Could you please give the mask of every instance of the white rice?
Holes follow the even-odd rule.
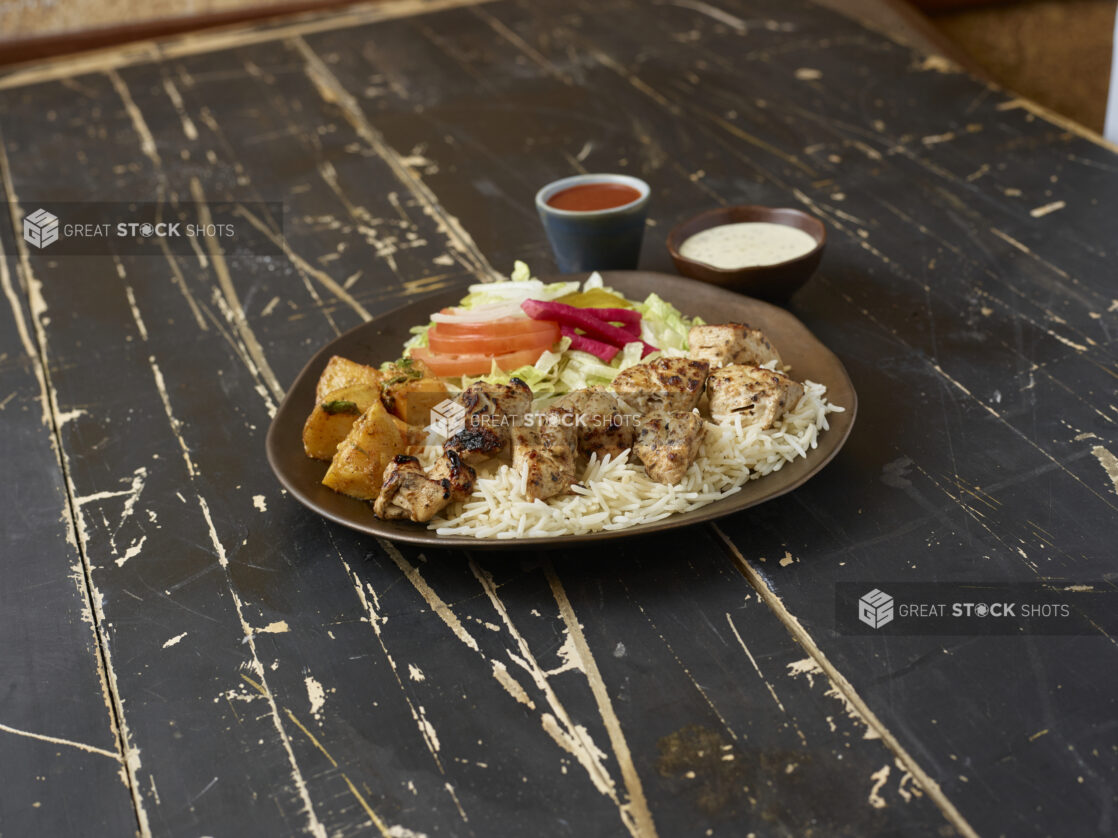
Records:
[[[543,501],[527,499],[525,492],[526,479],[506,463],[493,459],[479,468],[474,494],[466,501],[449,506],[428,525],[439,534],[502,539],[542,536],[550,537],[628,528],[705,506],[739,491],[744,482],[770,474],[816,448],[819,433],[828,429],[827,414],[845,409],[827,402],[825,385],[807,381],[803,398],[772,428],[763,431],[755,425],[741,427],[740,416],[727,426],[706,422],[706,433],[697,458],[679,485],[666,485],[652,480],[628,449],[615,460],[591,457],[572,492]],[[442,449],[430,446],[420,458],[427,465],[436,458]]]

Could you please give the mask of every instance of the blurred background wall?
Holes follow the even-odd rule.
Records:
[[[992,3],[984,0],[903,0],[816,0],[852,14],[921,46],[945,53],[991,79],[1099,132],[1103,127],[1113,50],[1116,0],[1025,0]],[[343,5],[339,0],[0,0],[0,63],[18,62],[128,41],[269,16]]]

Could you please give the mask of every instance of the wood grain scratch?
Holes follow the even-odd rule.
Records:
[[[394,838],[394,834],[374,810],[349,777],[340,767],[337,762],[316,737],[295,715],[289,708],[283,708],[289,719],[326,758],[337,769],[352,794],[369,817],[371,822],[383,838]],[[256,688],[260,686],[245,676],[241,676]]]
[[[572,755],[584,769],[595,788],[618,806],[624,823],[628,826],[630,822],[621,811],[621,803],[616,792],[616,785],[604,763],[604,755],[584,726],[576,724],[548,681],[548,675],[539,663],[524,637],[517,629],[500,597],[493,577],[471,558],[469,568],[482,587],[502,622],[516,644],[516,651],[508,651],[509,657],[526,672],[543,695],[550,711],[541,713],[541,724],[544,730],[561,747]]]
[[[121,759],[120,754],[115,752],[67,739],[24,730],[0,723],[0,730],[7,733],[49,743],[56,744],[107,757],[120,763]]]
[[[937,783],[911,756],[891,731],[882,723],[839,670],[832,664],[799,621],[768,586],[760,575],[749,563],[734,544],[716,524],[709,524],[712,530],[727,548],[737,567],[792,635],[834,685],[836,689],[877,733],[906,769],[941,810],[946,818],[964,838],[979,838],[978,834],[948,798]]]
[[[422,707],[417,706],[409,693],[394,657],[389,650],[382,633],[384,620],[378,611],[379,604],[375,590],[364,582],[352,569],[335,545],[335,551],[345,571],[351,580],[358,599],[366,615],[366,619],[372,627],[382,652],[392,672],[403,699],[415,723],[421,738],[440,775],[446,777],[446,772],[439,754],[439,744],[433,727],[427,719]],[[378,542],[383,546],[389,542],[378,538]]]
[[[263,221],[241,204],[236,211],[273,243],[283,251],[285,255],[300,272],[314,279],[354,311],[365,321],[372,320],[372,314],[353,297],[342,285],[338,283],[327,273],[315,267],[292,250],[286,238],[270,229]]]
[[[188,287],[176,257],[172,254],[165,238],[159,236],[158,243],[172,271],[172,280],[186,301],[197,324],[201,331],[208,331],[208,326],[200,310],[199,305]]]
[[[767,689],[780,711],[786,715],[789,714],[777,694],[773,685],[764,675],[752,653],[747,647],[729,613],[725,613],[726,620],[734,636]],[[793,719],[793,725],[802,744],[807,748],[807,741],[799,725]]]
[[[292,782],[303,804],[307,830],[316,838],[327,838],[327,831],[317,815],[304,778],[295,756],[290,739],[282,723],[277,704],[271,691],[268,687],[264,668],[257,651],[253,632],[244,615],[243,603],[234,586],[228,571],[228,558],[225,548],[218,535],[208,504],[200,494],[196,499],[207,525],[211,544],[220,565],[225,573],[227,585],[251,660],[251,667],[259,682],[252,680],[242,673],[241,677],[253,685],[266,701],[273,724],[287,757],[291,772]]]
[[[106,73],[119,96],[140,140],[142,152],[150,159],[157,169],[161,168],[162,164],[153,136],[140,110],[135,103],[126,84],[114,68]]]
[[[18,229],[24,214],[12,180],[5,139],[0,131],[0,179],[9,200],[19,262],[29,299],[31,325],[35,334],[34,344],[23,318],[23,311],[12,287],[6,260],[0,253],[0,282],[11,305],[21,341],[34,365],[40,396],[44,424],[51,430],[50,441],[63,478],[67,497],[62,512],[68,541],[77,551],[80,563],[75,570],[76,581],[83,596],[83,617],[90,626],[97,651],[96,660],[98,677],[111,731],[122,755],[121,780],[131,796],[141,838],[150,838],[151,832],[147,813],[138,784],[139,752],[131,743],[131,733],[126,722],[118,683],[105,633],[106,620],[103,608],[103,596],[94,583],[83,515],[74,500],[77,495],[69,460],[61,443],[60,430],[55,417],[61,414],[57,391],[53,385],[46,351],[47,341],[43,319],[46,309],[39,282],[32,271],[28,249]]]
[[[425,581],[417,568],[408,561],[394,544],[387,540],[383,540],[382,545],[397,566],[436,614],[462,643],[475,652],[480,653],[480,649],[476,640],[462,624],[454,612]]]
[[[279,715],[278,709],[267,685],[264,668],[257,652],[253,632],[244,615],[243,603],[234,586],[228,570],[228,557],[224,546],[219,537],[207,502],[201,494],[196,494],[195,498],[207,526],[211,544],[218,562],[225,574],[226,583],[243,636],[243,642],[248,646],[253,671],[260,679],[260,689],[268,701],[273,723],[287,756],[291,768],[293,784],[302,800],[307,818],[307,829],[317,838],[326,838],[325,828],[318,819],[305,782]],[[179,444],[189,480],[193,482],[199,472],[181,430],[181,422],[175,417],[170,398],[161,370],[154,355],[149,355],[149,364],[153,379],[160,396],[169,425]],[[139,327],[142,323],[138,309],[133,309],[133,315]],[[138,758],[131,772],[134,779],[139,768]]]
[[[499,276],[457,218],[449,214],[416,171],[404,162],[405,158],[387,144],[382,134],[371,125],[356,98],[346,90],[330,69],[301,37],[297,36],[290,41],[305,59],[305,72],[325,101],[336,105],[357,133],[382,159],[401,183],[410,191],[417,203],[445,237],[456,259],[465,267],[484,281],[491,281]]]
[[[470,10],[473,14],[484,22],[502,38],[543,69],[563,83],[569,86],[574,84],[574,80],[530,45],[518,34],[501,21],[479,6],[474,6]]]
[[[198,132],[194,123],[186,111],[182,97],[176,86],[171,79],[164,77],[163,86],[165,91],[180,119],[184,134],[188,140],[192,141],[198,139]]]
[[[282,400],[285,393],[264,355],[262,348],[249,324],[232,280],[221,246],[215,236],[206,236],[205,241],[219,285],[233,316],[233,323],[255,365],[249,370],[262,379],[275,399]],[[213,221],[203,188],[197,177],[191,177],[190,189],[197,206],[200,224],[204,226],[212,225]],[[269,400],[268,405],[269,416],[275,416],[276,404]]]
[[[1101,445],[1092,446],[1091,452],[1096,458],[1110,479],[1112,483],[1115,493],[1118,494],[1118,457]]]
[[[625,737],[605,684],[565,590],[549,561],[545,567],[546,575],[561,616],[573,641],[583,671],[586,675],[603,721],[630,800],[621,806],[622,815],[631,833],[638,838],[653,838],[657,833],[639,775],[636,769]]]

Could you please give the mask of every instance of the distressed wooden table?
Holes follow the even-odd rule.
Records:
[[[9,204],[1,231],[0,407],[4,546],[0,601],[0,835],[788,835],[1113,835],[1118,827],[1118,654],[1113,637],[864,638],[835,633],[833,587],[841,579],[1115,582],[1115,334],[1118,158],[1110,147],[1018,100],[820,7],[796,0],[419,3],[407,1],[15,70],[0,79],[0,171]],[[667,269],[661,237],[673,222],[718,203],[797,204],[826,219],[832,238],[821,270],[791,307],[846,362],[861,396],[860,420],[845,450],[820,476],[794,494],[713,525],[588,551],[514,555],[420,551],[355,535],[308,513],[281,492],[262,455],[270,414],[306,358],[333,335],[405,300],[527,261],[543,274],[552,264],[530,200],[540,183],[580,170],[627,170],[655,189],[643,267]],[[280,255],[231,263],[219,254],[66,258],[28,247],[17,231],[36,200],[156,200],[175,202],[283,201],[284,219],[251,216]]]

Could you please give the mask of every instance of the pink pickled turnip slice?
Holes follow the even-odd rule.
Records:
[[[582,309],[556,302],[533,300],[526,300],[520,306],[529,317],[539,320],[551,320],[583,331],[585,335],[620,348],[634,340],[634,334],[602,320],[590,313],[594,309]],[[643,345],[642,358],[658,349],[635,337]]]
[[[599,319],[608,322],[620,322],[627,332],[635,326],[639,334],[641,314],[635,310],[619,308],[606,308],[591,307],[581,309],[590,313]]]
[[[562,335],[569,337],[571,341],[570,348],[576,350],[586,352],[597,357],[606,363],[610,363],[620,350],[614,346],[577,333],[573,327],[561,323],[560,327]]]

